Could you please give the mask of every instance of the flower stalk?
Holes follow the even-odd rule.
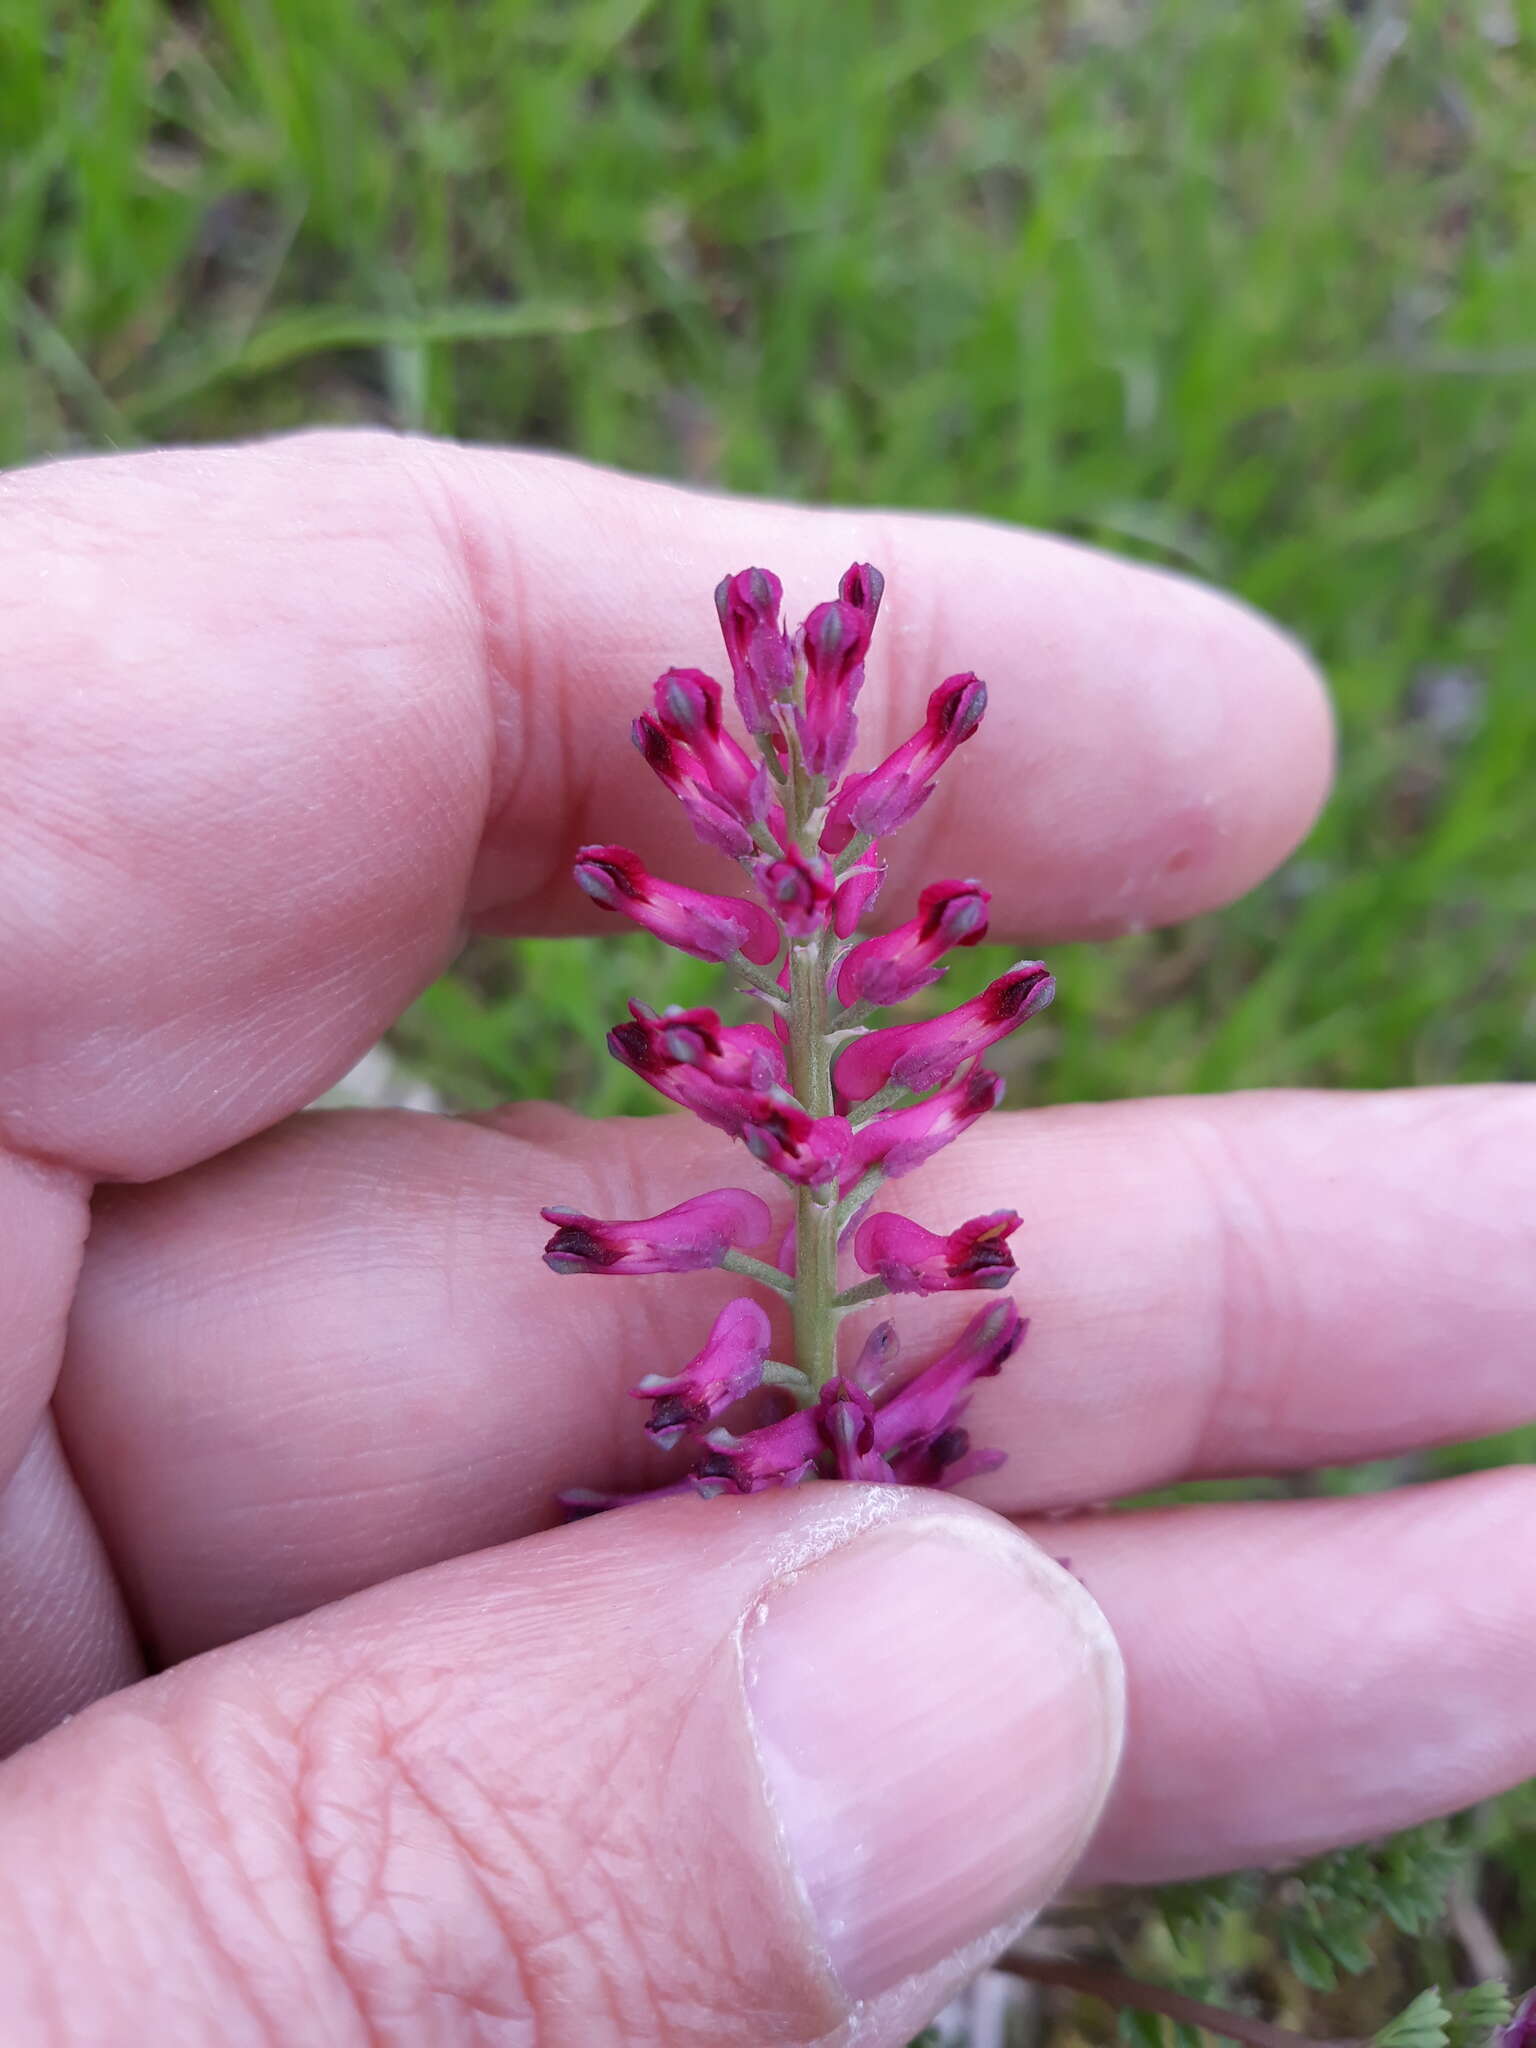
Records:
[[[902,1379],[895,1326],[882,1323],[845,1362],[838,1335],[847,1315],[888,1294],[1007,1288],[1016,1270],[1005,1241],[1020,1219],[1001,1209],[940,1234],[877,1204],[886,1183],[912,1171],[997,1104],[1003,1087],[979,1056],[1049,1001],[1055,985],[1040,962],[1022,962],[951,1013],[872,1028],[865,1020],[940,980],[947,952],[986,936],[988,893],[973,880],[939,880],[922,891],[913,916],[873,937],[860,932],[885,879],[881,843],[922,809],[939,771],[980,726],[987,689],[972,673],[950,677],[931,694],[922,728],[879,765],[850,774],[865,663],[885,585],[872,565],[855,564],[793,634],[780,625],[781,584],[769,571],[751,567],[723,580],[715,597],[748,746],[726,730],[721,685],[698,669],[668,669],[634,728],[636,746],[708,846],[739,863],[755,895],[711,895],[654,877],[627,847],[581,848],[575,876],[588,897],[686,953],[726,963],[770,1021],[728,1027],[712,1009],[658,1013],[639,1002],[608,1037],[612,1053],[671,1101],[740,1144],[792,1194],[792,1220],[739,1187],[696,1196],[658,1217],[611,1223],[553,1206],[546,1262],[556,1273],[656,1274],[716,1267],[765,1289],[789,1317],[793,1357],[772,1358],[770,1320],[750,1296],[726,1305],[697,1355],[675,1372],[646,1371],[632,1391],[652,1406],[646,1429],[661,1449],[690,1446],[690,1474],[655,1491],[750,1492],[819,1477],[948,1487],[996,1466],[1002,1454],[973,1448],[962,1421],[975,1381],[1000,1371],[1027,1328],[1010,1301],[985,1309],[937,1359]],[[770,1390],[780,1414],[738,1436],[728,1425],[731,1409]],[[572,1512],[591,1513],[630,1499],[583,1490],[564,1497]]]

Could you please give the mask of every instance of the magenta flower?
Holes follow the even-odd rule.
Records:
[[[1536,2048],[1536,1989],[1532,1989],[1522,1998],[1507,2023],[1495,2032],[1489,2048]]]
[[[723,727],[721,690],[715,681],[698,670],[668,670],[655,684],[656,715],[637,718],[632,729],[633,740],[657,775],[679,800],[700,839],[730,856],[751,854],[755,845],[753,828],[767,816],[769,781],[766,764],[753,760]]]
[[[881,1170],[887,1179],[899,1178],[919,1168],[1000,1102],[1005,1088],[1001,1076],[977,1065],[951,1084],[913,1106],[890,1109],[855,1130],[842,1167],[842,1189],[846,1193],[873,1170]]]
[[[645,1005],[631,1002],[631,1022],[614,1027],[608,1037],[609,1050],[616,1059],[659,1088],[661,1076],[682,1065],[718,1084],[762,1091],[785,1083],[787,1077],[784,1048],[768,1026],[753,1024],[725,1027],[716,1011],[706,1008],[687,1011],[674,1007],[659,1015]]]
[[[864,664],[884,588],[883,576],[869,565],[854,565],[842,577],[839,600],[817,606],[806,618],[800,637],[806,671],[804,710],[796,712],[796,727],[806,768],[814,776],[829,780],[840,775],[852,753],[858,730],[853,708],[864,679]]]
[[[1054,981],[1041,962],[1024,962],[1012,968],[971,1000],[940,1016],[871,1031],[849,1045],[836,1063],[835,1080],[839,1098],[844,1104],[863,1102],[892,1082],[915,1092],[947,1083],[963,1063],[1005,1037],[1048,1004],[1056,991]]]
[[[625,847],[581,848],[575,876],[588,895],[692,956],[727,964],[770,1021],[726,1025],[715,1008],[655,1010],[637,1001],[609,1035],[610,1052],[661,1095],[743,1146],[788,1188],[794,1213],[785,1218],[744,1188],[714,1188],[654,1217],[612,1222],[554,1206],[545,1258],[554,1271],[630,1275],[720,1267],[784,1300],[794,1341],[789,1361],[770,1360],[768,1316],[746,1296],[722,1309],[701,1351],[676,1370],[648,1370],[631,1392],[652,1404],[646,1431],[661,1448],[693,1444],[690,1472],[657,1493],[750,1493],[813,1479],[949,1487],[995,1468],[1003,1453],[973,1445],[963,1418],[976,1379],[1000,1370],[1027,1327],[1008,1301],[985,1311],[940,1356],[900,1382],[900,1345],[889,1321],[869,1332],[850,1364],[840,1359],[842,1314],[885,1292],[920,1294],[1005,1287],[1016,1269],[1006,1242],[1020,1218],[1000,1209],[940,1234],[890,1210],[868,1213],[879,1185],[913,1171],[998,1104],[1003,1082],[979,1057],[1050,1000],[1055,985],[1041,963],[1021,962],[946,1014],[869,1031],[861,1023],[868,1009],[901,1002],[942,978],[947,952],[985,938],[989,895],[977,881],[945,879],[922,889],[914,916],[891,933],[859,937],[885,874],[883,840],[917,815],[939,772],[980,724],[987,690],[975,675],[954,675],[932,692],[922,728],[874,769],[845,774],[858,734],[856,709],[884,587],[878,570],[858,563],[792,634],[782,627],[780,581],[761,567],[726,576],[715,594],[738,706],[755,749],[727,731],[721,688],[697,669],[668,669],[634,728],[635,742],[708,845],[740,862],[757,899],[705,893],[658,879]],[[738,1435],[722,1421],[742,1398],[771,1387],[788,1411]],[[571,1513],[599,1512],[637,1497],[578,1488],[561,1496]]]
[[[807,855],[794,845],[777,859],[759,861],[754,871],[767,903],[792,941],[812,938],[826,926],[834,897],[835,881],[832,863],[824,854]]]
[[[787,1180],[812,1189],[835,1181],[852,1137],[849,1126],[843,1117],[811,1118],[791,1096],[755,1096],[739,1134],[754,1157]]]
[[[1018,1213],[1001,1210],[968,1220],[946,1236],[931,1232],[910,1219],[889,1211],[874,1215],[861,1224],[854,1237],[854,1257],[861,1270],[883,1281],[892,1292],[926,1294],[944,1291],[994,1289],[1006,1286],[1017,1268],[1005,1241],[1021,1225]]]
[[[889,1458],[898,1459],[932,1443],[954,1427],[967,1404],[975,1380],[996,1375],[1022,1343],[1028,1326],[1010,1301],[983,1311],[969,1322],[954,1344],[882,1403],[877,1414],[877,1443]]]
[[[635,854],[620,846],[587,846],[578,853],[574,878],[589,898],[604,908],[619,912],[683,952],[708,961],[727,961],[739,952],[752,963],[767,964],[777,957],[781,937],[771,917],[759,906],[738,898],[714,896],[651,877]]]
[[[670,1448],[687,1435],[696,1435],[738,1401],[761,1385],[771,1337],[767,1316],[755,1302],[744,1298],[729,1302],[720,1313],[702,1350],[673,1377],[647,1373],[631,1393],[654,1404],[645,1429],[662,1448]]]
[[[695,1470],[702,1482],[718,1482],[737,1493],[753,1493],[773,1487],[798,1483],[811,1475],[824,1444],[814,1411],[800,1409],[780,1420],[739,1437],[720,1427],[705,1437],[706,1453]]]
[[[783,591],[779,579],[769,571],[754,567],[722,580],[715,592],[715,601],[733,674],[737,703],[747,730],[755,735],[771,736],[777,733],[777,708],[788,700],[794,686],[794,664],[790,646],[777,621]]]
[[[832,806],[820,841],[826,851],[836,854],[856,836],[885,837],[907,825],[931,795],[935,775],[959,746],[976,732],[987,707],[987,686],[971,673],[949,677],[930,696],[924,726],[874,770],[847,778]]]
[[[844,1480],[890,1484],[894,1477],[892,1467],[876,1444],[876,1410],[870,1396],[851,1379],[833,1378],[821,1390],[816,1421],[823,1441],[835,1462],[836,1476]]]
[[[763,1245],[772,1231],[773,1218],[765,1202],[745,1189],[726,1188],[695,1196],[654,1217],[629,1221],[602,1221],[565,1206],[546,1207],[540,1212],[544,1220],[557,1226],[543,1253],[545,1264],[558,1274],[642,1275],[719,1267],[728,1252],[744,1245]]]
[[[942,881],[931,884],[921,892],[917,916],[888,933],[865,940],[849,953],[839,969],[836,986],[840,999],[849,1006],[862,1002],[878,1006],[898,1004],[943,977],[942,957],[953,948],[978,944],[986,936],[990,893],[972,881]]]

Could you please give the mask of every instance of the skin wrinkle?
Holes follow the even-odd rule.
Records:
[[[1218,1119],[1193,1117],[1183,1130],[1185,1165],[1193,1180],[1196,1202],[1205,1202],[1205,1230],[1217,1276],[1203,1402],[1192,1405],[1187,1470],[1211,1471],[1221,1463],[1221,1446],[1237,1436],[1256,1441],[1283,1416],[1291,1400],[1293,1345],[1301,1320],[1291,1273],[1291,1243],[1245,1153],[1241,1135],[1223,1130]]]
[[[366,2048],[397,2048],[394,2028],[383,2024],[369,1977],[378,1973],[378,1963],[353,1952],[365,1927],[379,1915],[391,1918],[389,1860],[404,1831],[396,1824],[402,1791],[449,1835],[461,1852],[460,1865],[484,1907],[502,1924],[500,1911],[487,1887],[477,1855],[463,1856],[464,1848],[433,1805],[423,1799],[406,1761],[410,1726],[391,1732],[381,1704],[369,1716],[376,1741],[366,1753],[356,1742],[357,1704],[376,1690],[367,1673],[353,1669],[338,1677],[311,1702],[293,1731],[292,1829],[301,1877],[310,1897],[324,1955],[355,2010]],[[375,1765],[383,1780],[362,1807],[338,1797],[332,1761],[324,1754],[332,1742],[326,1720],[334,1707],[344,1721],[343,1769],[366,1779]],[[326,1849],[341,1839],[348,1857],[371,1848],[375,1853],[361,1882],[355,1869],[344,1880],[353,1899],[343,1906],[336,1854]],[[408,1963],[406,1981],[423,1977],[422,1958],[413,1953],[404,1927],[396,1927],[394,1936]],[[506,1942],[503,1953],[520,1980],[516,1948]]]

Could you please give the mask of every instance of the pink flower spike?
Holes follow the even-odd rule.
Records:
[[[841,1191],[846,1194],[870,1171],[879,1167],[889,1179],[912,1173],[1000,1103],[1005,1089],[1001,1076],[977,1064],[957,1080],[920,1103],[883,1112],[855,1130],[842,1167]]]
[[[744,1298],[729,1302],[719,1315],[702,1350],[674,1376],[646,1375],[631,1392],[634,1396],[654,1403],[645,1431],[664,1449],[669,1449],[684,1436],[698,1434],[736,1402],[760,1385],[772,1335],[766,1314],[754,1301]]]
[[[837,980],[837,994],[846,1005],[863,1002],[881,1006],[900,1003],[943,976],[942,958],[952,948],[975,945],[987,936],[989,892],[973,881],[941,881],[929,885],[920,895],[917,916],[886,934],[870,938],[852,950],[841,965]]]
[[[596,904],[625,915],[676,949],[708,961],[726,961],[739,952],[757,965],[771,964],[779,952],[779,933],[773,921],[761,907],[745,900],[707,894],[652,877],[634,852],[620,846],[589,846],[579,849],[574,872],[577,883]]]
[[[866,1219],[854,1236],[854,1257],[861,1270],[884,1281],[893,1292],[925,1295],[942,1291],[993,1290],[1006,1286],[1017,1268],[1004,1240],[1020,1227],[1021,1218],[1016,1212],[1001,1210],[968,1220],[946,1236],[928,1231],[913,1220],[886,1210]]]
[[[832,925],[837,938],[845,940],[852,937],[862,919],[874,906],[885,878],[886,868],[876,846],[871,845],[854,866],[850,868],[836,890],[832,908]]]
[[[942,1435],[955,1424],[967,1404],[974,1380],[995,1375],[1022,1344],[1028,1325],[1010,1301],[989,1308],[972,1319],[953,1346],[907,1382],[876,1411],[876,1443],[893,1461]]]
[[[820,843],[826,851],[837,854],[859,833],[884,837],[909,823],[931,794],[934,776],[960,744],[974,735],[987,706],[987,686],[972,673],[949,677],[930,694],[924,726],[875,769],[847,778],[830,812]]]
[[[947,1083],[964,1062],[1006,1036],[1050,1002],[1056,984],[1042,962],[1025,962],[1015,965],[974,998],[939,1016],[871,1031],[844,1048],[835,1070],[835,1082],[841,1104],[865,1101],[891,1081],[917,1092]]]
[[[732,670],[738,707],[749,732],[768,735],[776,731],[775,706],[789,697],[795,684],[792,652],[777,619],[783,590],[778,577],[760,568],[749,568],[723,579],[715,591],[715,601]]]
[[[768,906],[791,939],[805,939],[815,937],[826,925],[833,898],[835,883],[831,861],[821,853],[808,857],[798,847],[793,846],[779,858],[757,862],[754,873]]]
[[[711,1431],[705,1438],[706,1452],[694,1473],[703,1488],[720,1481],[724,1488],[740,1493],[753,1493],[773,1487],[797,1484],[812,1473],[821,1443],[815,1411],[800,1409],[778,1421],[739,1437],[722,1428]]]
[[[763,762],[754,763],[722,725],[720,685],[699,670],[668,670],[655,684],[656,715],[639,717],[631,730],[636,746],[665,785],[677,796],[701,840],[734,858],[755,849],[751,826],[765,817],[768,806],[768,773]]]
[[[725,1188],[698,1195],[654,1217],[630,1221],[603,1221],[559,1205],[541,1210],[544,1220],[558,1227],[544,1249],[544,1261],[556,1274],[644,1275],[719,1267],[727,1252],[740,1245],[761,1245],[774,1225],[771,1212],[761,1198],[741,1188]]]
[[[831,780],[841,774],[856,744],[857,724],[853,708],[864,680],[864,659],[869,643],[874,616],[841,599],[816,606],[802,625],[800,641],[806,664],[805,709],[795,714],[804,763],[811,774]]]

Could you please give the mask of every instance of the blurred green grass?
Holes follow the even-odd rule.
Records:
[[[1358,1085],[1535,1076],[1536,518],[1536,10],[1527,5],[945,0],[774,0],[209,0],[0,1],[0,459],[12,464],[64,449],[206,439],[343,419],[561,447],[599,460],[746,491],[973,511],[1062,530],[1214,578],[1270,611],[1312,646],[1335,686],[1343,737],[1339,793],[1307,847],[1247,902],[1172,932],[1056,953],[1063,996],[1024,1054],[1015,1100],[1289,1084]],[[601,1031],[631,993],[699,1000],[712,976],[632,941],[479,946],[402,1021],[398,1049],[457,1103],[550,1093],[603,1112],[652,1106],[601,1054]],[[1533,1431],[1440,1462],[1536,1456]],[[1536,1897],[1526,1897],[1526,1948],[1536,1955]]]

